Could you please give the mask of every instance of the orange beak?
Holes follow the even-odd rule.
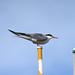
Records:
[[[52,38],[58,39],[58,37],[56,37],[52,36]]]

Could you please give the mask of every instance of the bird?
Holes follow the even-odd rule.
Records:
[[[44,34],[39,33],[35,33],[31,34],[25,33],[16,32],[9,29],[8,28],[9,31],[21,38],[23,38],[27,40],[31,41],[35,44],[37,44],[37,46],[40,46],[40,43],[42,45],[48,43],[50,39],[54,38],[58,39],[58,37],[54,37],[53,35],[49,34],[44,35]]]

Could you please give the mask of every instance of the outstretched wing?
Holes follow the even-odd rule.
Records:
[[[44,41],[48,38],[46,37],[45,36],[41,34],[35,33],[36,34],[32,34],[31,37],[35,39],[39,42]]]

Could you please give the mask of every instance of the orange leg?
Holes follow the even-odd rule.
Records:
[[[37,46],[40,46],[40,43],[38,43]]]

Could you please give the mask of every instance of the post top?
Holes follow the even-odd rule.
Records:
[[[42,48],[42,46],[37,46],[37,48]]]
[[[73,53],[75,53],[75,47],[73,50]]]

